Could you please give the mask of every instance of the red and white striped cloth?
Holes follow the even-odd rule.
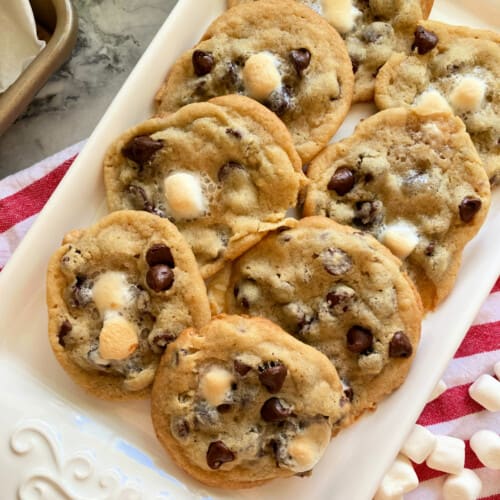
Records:
[[[469,446],[469,438],[479,429],[490,429],[500,434],[500,412],[488,412],[472,400],[468,394],[468,387],[483,373],[493,374],[493,365],[500,360],[500,278],[477,316],[466,337],[449,365],[443,379],[449,388],[440,397],[427,405],[419,418],[418,423],[427,427],[435,434],[450,435],[466,441],[466,467],[473,469],[482,481],[483,487],[481,497],[489,500],[500,499],[500,472],[483,467]],[[27,169],[0,181],[0,271],[72,163],[75,157],[83,146],[83,141]],[[418,488],[404,497],[408,500],[438,500],[441,496],[441,487],[446,475],[430,469],[423,465],[414,465],[421,482]]]

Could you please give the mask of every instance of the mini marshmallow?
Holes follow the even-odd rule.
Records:
[[[476,500],[481,495],[482,483],[478,476],[471,469],[465,469],[457,475],[450,475],[444,482],[442,491],[444,500]]]
[[[155,369],[151,368],[146,368],[134,376],[130,378],[125,379],[123,384],[126,390],[133,391],[138,391],[150,385],[153,381],[156,371]]]
[[[405,221],[399,221],[387,226],[387,227],[380,237],[380,241],[392,251],[399,258],[404,259],[411,253],[418,244],[419,240],[417,229],[411,224]]]
[[[403,494],[413,490],[418,487],[418,478],[411,463],[408,458],[400,454],[383,478],[379,487],[375,495],[374,500],[395,500],[401,498]]]
[[[281,86],[281,76],[276,66],[275,60],[273,56],[265,52],[260,52],[249,57],[244,66],[242,73],[245,87],[248,92],[249,96],[257,100],[262,101],[266,99],[272,91]]]
[[[417,464],[423,463],[433,450],[436,444],[436,436],[424,427],[416,424],[402,447],[401,452]]]
[[[494,371],[497,378],[498,379],[500,380],[500,361],[494,365]]]
[[[115,314],[106,317],[99,337],[99,354],[103,359],[110,360],[121,360],[126,358],[132,354],[138,347],[138,338],[136,328],[121,315]]]
[[[292,469],[298,473],[309,471],[318,463],[330,441],[331,437],[331,431],[328,426],[323,423],[317,423],[309,425],[302,433],[296,435],[290,442],[288,446],[288,452],[293,461]]]
[[[217,406],[225,402],[226,395],[231,391],[231,385],[234,380],[233,375],[228,371],[220,367],[214,366],[202,377],[200,384],[201,393],[208,403],[213,406]]]
[[[435,447],[426,461],[427,466],[432,469],[452,474],[458,474],[463,470],[465,461],[465,443],[460,439],[448,436],[436,436],[436,442]]]
[[[483,464],[487,467],[496,470],[500,470],[500,435],[490,430],[480,430],[473,434],[470,440],[470,444],[471,448],[481,462]]]
[[[432,401],[436,399],[443,393],[447,390],[447,386],[445,382],[442,380],[440,380],[433,390],[429,397],[430,398],[426,401],[428,402]]]
[[[448,103],[444,97],[436,90],[429,90],[422,93],[415,101],[414,105],[414,109],[418,114],[423,115],[428,115],[440,112],[451,113],[452,111]]]
[[[500,411],[500,381],[488,374],[482,374],[469,388],[469,394],[472,399],[488,410],[493,412],[496,411]]]
[[[353,6],[351,0],[323,0],[322,5],[323,15],[331,25],[333,25],[339,33],[344,34],[352,30],[356,20],[363,13]]]
[[[119,310],[123,308],[131,299],[129,286],[125,274],[113,271],[108,271],[99,276],[92,288],[92,298],[97,308],[102,316],[108,311]]]
[[[450,94],[450,103],[455,110],[459,112],[464,112],[477,111],[480,107],[486,92],[486,83],[482,80],[473,76],[464,76],[458,83]]]
[[[178,172],[168,176],[164,181],[164,189],[165,195],[171,214],[177,219],[189,219],[198,217],[202,215],[206,209],[205,205],[205,201],[202,188],[199,177],[195,174],[187,172]]]

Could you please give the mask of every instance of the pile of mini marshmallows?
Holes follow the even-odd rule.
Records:
[[[416,424],[412,430],[398,456],[384,477],[373,500],[402,500],[404,494],[416,489],[419,483],[411,461],[419,465],[425,461],[429,468],[449,474],[444,483],[442,492],[444,500],[474,500],[480,497],[482,485],[478,476],[471,469],[465,469],[465,443],[460,439],[449,436],[436,436],[424,427]],[[469,388],[469,396],[486,409],[492,412],[500,412],[500,362],[496,362],[494,371],[497,378],[487,374],[481,375]],[[470,446],[482,464],[487,467],[496,470],[500,470],[500,435],[491,430],[479,430],[470,438]],[[441,381],[430,396],[429,402],[438,397],[447,389],[445,382]]]

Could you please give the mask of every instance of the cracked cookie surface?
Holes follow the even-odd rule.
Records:
[[[449,25],[433,21],[420,22],[415,37],[415,47],[414,54],[407,56],[401,55],[393,56],[377,76],[375,92],[375,101],[378,107],[382,109],[393,107],[414,105],[429,91],[437,92],[445,98],[456,115],[463,120],[482,161],[492,185],[500,184],[500,34],[489,31]]]
[[[210,314],[206,290],[192,253],[187,244],[172,223],[149,214],[131,211],[122,211],[106,216],[90,228],[69,233],[50,261],[47,276],[47,298],[49,317],[49,339],[56,358],[77,384],[96,396],[106,399],[133,399],[147,397],[161,356],[167,344],[175,339],[179,333],[189,326],[201,326],[210,320]]]
[[[428,17],[432,7],[433,0],[316,0],[298,0],[298,2],[312,9],[325,18],[340,34],[345,41],[355,75],[353,102],[368,101],[372,99],[373,95],[375,78],[379,70],[392,54],[399,52],[409,53],[413,39],[413,33],[416,23]],[[228,6],[232,7],[244,3],[251,3],[256,0],[228,0]]]
[[[254,4],[240,5],[224,13],[211,24],[200,43],[180,57],[172,67],[165,83],[157,94],[158,114],[171,112],[188,103],[207,100],[215,96],[230,94],[242,94],[253,98],[262,103],[280,117],[289,130],[298,153],[305,164],[324,147],[343,121],[350,107],[354,80],[351,63],[345,45],[339,35],[323,18],[299,3],[278,0],[273,2],[260,1]]]
[[[415,109],[397,108],[380,112],[360,123],[352,136],[325,149],[311,164],[308,173],[311,180],[304,206],[304,215],[322,215],[372,234],[402,259],[404,267],[417,286],[426,309],[433,309],[448,295],[454,284],[464,246],[477,232],[485,219],[490,202],[490,190],[488,180],[476,151],[460,119],[447,112],[436,112],[423,106]]]
[[[179,465],[199,480],[208,485],[229,488],[252,487],[274,478],[309,472],[321,458],[330,440],[332,429],[343,416],[349,407],[336,371],[322,354],[296,340],[270,321],[260,318],[220,315],[200,330],[191,328],[183,332],[175,342],[169,345],[162,359],[152,392],[152,417],[155,430],[160,441]]]
[[[148,120],[124,133],[109,149],[104,163],[104,176],[109,210],[130,209],[145,210],[174,222],[192,248],[204,278],[210,277],[228,261],[240,255],[283,219],[287,209],[296,205],[300,190],[307,183],[287,129],[275,115],[251,99],[241,96],[223,96],[204,103],[195,103],[165,117]]]
[[[351,409],[340,425],[348,425],[366,410],[375,408],[378,402],[402,383],[410,366],[419,340],[422,311],[420,299],[408,276],[400,270],[401,262],[370,235],[336,223],[324,217],[308,217],[297,221],[287,221],[291,228],[284,227],[270,234],[231,265],[221,306],[226,312],[265,317],[273,321],[293,336],[325,354],[337,370],[343,382],[345,394],[351,401]]]

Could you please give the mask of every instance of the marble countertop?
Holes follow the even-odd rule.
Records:
[[[0,138],[0,179],[29,166],[36,162],[89,136],[102,115],[159,28],[178,0],[128,0],[124,2],[116,0],[73,0],[79,23],[78,38],[71,57],[51,78],[39,92],[25,113]]]

